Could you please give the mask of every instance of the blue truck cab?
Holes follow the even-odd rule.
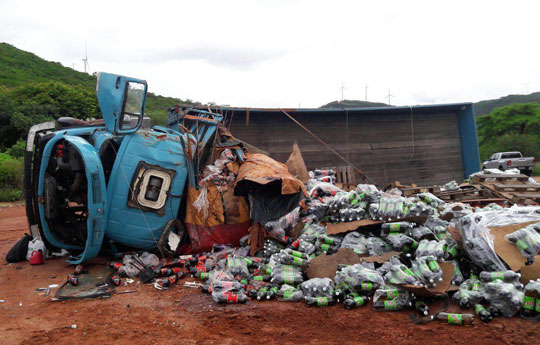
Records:
[[[221,118],[220,114],[201,112],[194,116],[184,112],[177,116],[169,127],[155,126],[147,129],[144,113],[147,91],[147,81],[106,73],[99,73],[97,81],[97,96],[103,119],[88,121],[66,118],[33,126],[28,133],[25,157],[25,174],[24,181],[27,218],[33,235],[40,236],[49,249],[67,249],[71,254],[67,261],[72,264],[83,263],[95,257],[106,243],[111,249],[118,245],[149,250],[157,247],[167,227],[180,217],[181,205],[186,185],[195,164],[199,164],[203,155],[207,153]]]

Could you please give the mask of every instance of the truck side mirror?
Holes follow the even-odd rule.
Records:
[[[97,87],[97,96],[101,111],[108,131],[120,134],[127,134],[135,132],[139,129],[142,123],[144,115],[144,109],[147,91],[147,83],[143,80],[101,72],[98,74]]]
[[[130,81],[126,83],[124,101],[121,118],[120,119],[119,129],[123,131],[126,130],[131,130],[139,127],[144,115],[144,102],[145,86],[143,83]]]

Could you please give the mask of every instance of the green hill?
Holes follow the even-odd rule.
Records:
[[[486,115],[492,112],[496,108],[518,103],[540,103],[540,92],[536,92],[526,95],[510,95],[502,97],[497,99],[487,100],[474,103],[474,110],[476,116]]]
[[[319,108],[342,108],[340,109],[349,108],[353,108],[376,107],[385,107],[390,105],[383,103],[381,103],[364,101],[356,100],[343,100],[339,101],[334,101],[324,105]]]
[[[95,94],[96,80],[96,76],[80,72],[64,66],[57,62],[53,62],[45,60],[32,53],[21,50],[7,43],[0,42],[0,85],[10,89],[24,87],[33,84],[45,83],[53,81],[71,86],[82,91],[88,91]],[[149,92],[147,97],[146,114],[152,118],[154,124],[163,124],[167,115],[167,108],[179,103],[200,104],[199,102],[157,95]]]
[[[474,110],[476,116],[486,115],[492,112],[494,109],[505,106],[518,103],[540,103],[540,91],[525,95],[510,95],[495,99],[481,101],[474,103]],[[322,108],[348,108],[371,107],[384,107],[389,105],[384,103],[370,102],[355,100],[343,100],[341,101],[334,101],[319,107]]]

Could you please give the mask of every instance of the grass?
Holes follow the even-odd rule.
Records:
[[[535,167],[532,173],[532,176],[540,176],[540,163],[538,162],[536,162],[535,165]]]

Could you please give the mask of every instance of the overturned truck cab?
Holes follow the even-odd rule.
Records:
[[[72,254],[67,261],[73,264],[79,264],[94,258],[102,248],[108,246],[114,252],[118,245],[144,249],[155,248],[170,226],[180,217],[181,204],[190,169],[209,155],[210,147],[222,115],[198,110],[197,116],[190,115],[178,116],[176,125],[168,128],[157,126],[148,128],[144,113],[147,90],[147,81],[100,72],[97,82],[97,96],[103,119],[88,121],[66,118],[33,126],[28,134],[25,157],[25,196],[27,217],[34,236],[40,236],[49,249],[66,249]]]

